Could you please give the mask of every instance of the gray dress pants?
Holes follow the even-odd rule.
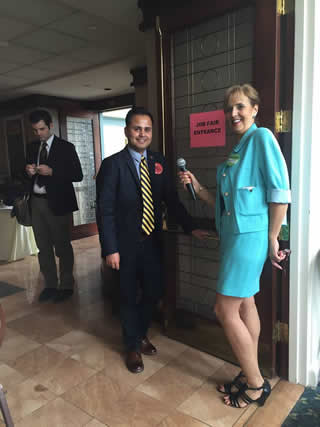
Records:
[[[39,251],[38,257],[41,271],[44,276],[46,287],[64,289],[72,289],[74,284],[73,271],[74,257],[73,250],[70,239],[70,228],[71,214],[60,216],[55,216],[48,206],[48,200],[44,197],[39,197],[31,195],[32,226]],[[59,267],[60,285],[58,281],[57,267],[55,259],[55,254],[59,259]]]

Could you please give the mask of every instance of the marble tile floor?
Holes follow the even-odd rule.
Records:
[[[145,427],[149,426],[178,427],[280,426],[303,391],[303,387],[276,378],[272,382],[274,390],[263,408],[252,406],[241,410],[226,407],[221,400],[222,395],[216,391],[216,384],[232,378],[239,369],[235,366],[165,337],[156,324],[151,331],[152,342],[158,347],[159,353],[154,357],[144,357],[145,369],[142,374],[131,374],[126,370],[123,361],[120,326],[117,319],[111,315],[109,303],[102,297],[100,270],[100,253],[98,240],[95,236],[73,242],[75,254],[75,272],[77,288],[73,299],[57,305],[50,303],[38,304],[37,297],[43,285],[36,257],[29,257],[17,262],[0,265],[0,280],[25,288],[26,291],[0,299],[7,318],[7,332],[0,350],[0,380],[7,392],[7,401],[16,427],[102,427]]]

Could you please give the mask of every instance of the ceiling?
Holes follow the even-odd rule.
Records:
[[[137,0],[0,0],[0,102],[9,99],[34,94],[48,95],[67,98],[93,100],[132,92],[130,69],[145,65],[145,49],[144,34],[139,31],[138,26],[143,17],[137,6]],[[105,88],[112,88],[107,92]]]

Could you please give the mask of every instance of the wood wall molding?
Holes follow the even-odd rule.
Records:
[[[50,108],[48,107],[60,109],[61,107],[72,110],[80,108],[81,104],[79,101],[72,100],[68,99],[49,96],[41,95],[32,95],[24,97],[15,99],[0,103],[0,117],[4,117],[16,114],[19,114],[31,108],[45,107]]]
[[[255,4],[257,0],[253,0],[245,2],[242,0],[229,0],[227,3],[220,0],[184,0],[183,2],[180,0],[163,0],[160,2],[157,0],[138,0],[138,7],[142,10],[143,16],[143,20],[139,27],[141,31],[145,31],[156,26],[156,17],[164,18],[165,23],[162,24],[163,30],[172,31],[180,29],[190,25],[194,25],[212,17],[227,13],[229,11],[244,7],[244,3],[250,4]]]
[[[141,67],[139,67],[132,69],[130,69],[130,73],[133,77],[133,82],[132,80],[131,86],[135,87],[140,86],[146,85],[148,80],[147,71],[147,67],[145,66]]]
[[[26,110],[40,107],[55,108],[59,110],[78,111],[82,110],[86,111],[97,112],[134,105],[135,103],[135,94],[133,93],[123,95],[95,100],[75,100],[43,95],[32,95],[0,103],[0,117],[4,117],[22,113]]]
[[[83,101],[81,104],[83,108],[91,111],[100,112],[113,109],[124,108],[128,106],[131,106],[135,104],[135,93],[130,93],[128,94],[118,96],[105,98],[91,101]]]

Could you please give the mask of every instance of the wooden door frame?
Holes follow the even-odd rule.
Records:
[[[82,110],[63,110],[59,112],[60,134],[63,139],[68,140],[67,133],[67,117],[75,117],[91,119],[93,124],[94,155],[95,163],[95,176],[101,164],[101,152],[99,114],[94,112],[85,112]],[[95,235],[98,233],[97,225],[96,222],[92,223],[73,226],[73,220],[72,222],[71,235],[71,239],[74,240]]]
[[[219,1],[193,0],[180,11],[179,7],[172,6],[169,13],[168,9],[163,10],[164,15],[160,16],[160,23],[162,35],[163,62],[164,76],[171,76],[172,59],[171,54],[171,36],[174,31],[181,30],[191,25],[195,25],[206,20],[223,15],[233,10],[247,7],[254,6],[256,11],[255,22],[260,24],[255,26],[255,58],[253,74],[253,84],[258,90],[264,102],[259,111],[259,117],[264,126],[274,131],[275,119],[275,112],[279,110],[279,94],[280,78],[273,78],[280,75],[280,59],[277,53],[280,47],[280,18],[277,14],[277,0],[226,0],[223,4]],[[166,102],[165,113],[166,133],[165,137],[166,145],[166,152],[169,158],[173,147],[172,128],[168,124],[172,125],[173,120],[173,106]],[[172,89],[172,82],[168,79],[164,79],[164,86],[165,99],[171,99]],[[269,52],[272,45],[276,47],[270,61],[270,55],[266,58],[265,51]],[[157,52],[159,68],[160,70],[160,47]],[[161,91],[159,82],[159,102],[162,103]],[[162,119],[162,108],[159,108],[161,121]],[[175,19],[179,15],[179,20]]]
[[[293,84],[294,56],[294,37],[295,21],[294,12],[294,0],[287,0],[287,4],[288,8],[287,13],[279,18],[281,20],[280,31],[279,65],[280,75],[279,100],[279,110],[293,111]],[[277,300],[278,306],[277,320],[283,325],[289,325],[289,287],[290,283],[289,270],[289,264],[285,267],[288,273],[282,274],[278,271],[274,272],[276,279],[278,296]],[[278,375],[287,379],[289,374],[289,348],[288,337],[286,333],[282,340],[277,343],[277,347],[276,368]],[[289,172],[289,176],[291,176],[292,135],[291,128],[290,131],[283,133],[277,135],[280,146],[287,163]],[[280,241],[281,248],[289,248],[290,244],[289,240]],[[289,204],[288,215],[290,219],[290,206]],[[288,333],[288,328],[284,330]]]
[[[275,132],[275,114],[283,104],[280,99],[280,83],[282,85],[280,69],[280,17],[277,13],[277,0],[258,0],[244,1],[230,0],[225,2],[201,0],[193,0],[181,10],[173,5],[161,8],[155,11],[159,15],[161,40],[159,38],[158,59],[159,70],[163,62],[163,76],[172,76],[172,53],[171,38],[173,32],[184,28],[227,13],[233,10],[250,6],[255,6],[255,30],[253,84],[259,91],[263,103],[259,111],[259,119],[262,124]],[[262,322],[262,341],[273,343],[273,330],[280,313],[286,313],[288,309],[288,297],[289,279],[275,274],[267,261],[261,290],[256,299]],[[160,118],[167,125],[162,127],[165,131],[165,151],[168,162],[174,169],[176,155],[173,137],[174,122],[173,87],[171,79],[164,79],[162,94],[161,82],[159,77],[158,95]],[[282,369],[277,364],[277,349],[275,345],[271,344],[272,348],[268,350],[271,356],[270,365],[273,369],[268,373],[272,376],[278,371],[286,378],[288,374],[288,358],[282,350],[281,363]],[[168,287],[170,291],[170,298],[174,297],[173,293],[176,288],[177,274],[170,267],[170,275],[167,275]],[[177,238],[170,236],[171,247],[172,251],[166,253],[170,266],[172,263],[172,257],[176,257],[175,250]],[[278,282],[286,280],[286,290],[281,297],[281,307],[278,306],[279,288]],[[171,319],[173,315],[167,303],[166,315]],[[272,313],[263,312],[267,306],[272,308]],[[293,66],[288,68],[293,77]],[[149,13],[149,24],[153,21]],[[163,55],[162,62],[160,57],[161,51]],[[149,26],[144,21],[144,27]],[[292,85],[293,78],[289,79]],[[162,110],[162,101],[165,105]],[[264,303],[268,298],[268,304]],[[291,27],[291,38],[293,38]],[[175,19],[179,15],[179,20]]]

